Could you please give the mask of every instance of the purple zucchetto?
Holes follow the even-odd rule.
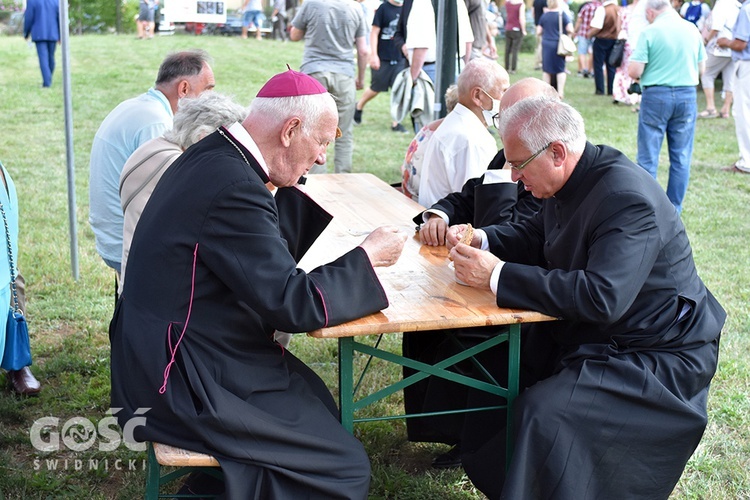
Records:
[[[269,98],[286,97],[306,95],[313,95],[327,93],[327,89],[321,85],[318,81],[306,74],[289,69],[288,71],[276,75],[269,79],[259,92],[256,97]]]

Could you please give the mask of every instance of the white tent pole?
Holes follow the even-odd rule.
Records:
[[[63,86],[66,138],[67,182],[70,244],[71,269],[75,282],[79,277],[77,228],[74,161],[73,138],[72,95],[70,73],[69,40],[68,0],[60,0],[60,29],[62,50]]]

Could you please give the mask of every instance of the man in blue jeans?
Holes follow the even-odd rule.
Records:
[[[615,67],[609,64],[609,58],[621,28],[620,9],[616,0],[606,0],[596,8],[591,19],[587,36],[592,40],[594,78],[596,95],[613,94]],[[604,66],[606,66],[606,83],[604,77]]]
[[[628,69],[630,77],[640,82],[643,91],[637,137],[637,162],[656,179],[660,149],[666,132],[670,165],[667,195],[679,214],[687,189],[689,178],[697,111],[696,90],[700,75],[704,71],[706,55],[700,32],[692,23],[683,19],[671,7],[669,0],[646,0],[646,16],[650,24],[642,33],[631,57]]]

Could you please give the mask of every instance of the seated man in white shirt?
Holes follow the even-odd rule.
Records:
[[[495,155],[482,177],[469,179],[460,191],[451,193],[414,218],[420,226],[420,238],[423,244],[434,246],[445,245],[449,225],[470,223],[477,227],[524,220],[533,216],[541,205],[541,200],[532,196],[522,183],[513,182],[503,149]],[[459,344],[468,347],[497,334],[497,327],[403,333],[403,355],[422,362],[434,364],[457,353]],[[455,414],[429,417],[410,418],[406,420],[408,439],[414,442],[437,442],[453,445],[452,449],[436,457],[432,466],[441,469],[461,466],[460,436],[464,423],[464,414]],[[467,388],[438,377],[430,377],[404,388],[405,412],[411,415],[426,412],[467,409],[468,393]],[[513,84],[503,96],[500,105],[500,112],[525,98],[538,95],[559,99],[556,89],[538,78],[524,78]],[[467,374],[465,365],[456,365],[451,369],[459,373]],[[404,368],[404,379],[415,372]]]
[[[419,204],[428,207],[448,194],[459,191],[467,180],[481,176],[497,151],[497,143],[486,127],[492,125],[492,117],[498,113],[502,95],[509,86],[509,77],[505,69],[494,61],[478,59],[469,62],[457,79],[459,102],[435,133],[426,149],[419,188]]]
[[[513,182],[505,160],[504,150],[499,150],[487,167],[487,171],[479,177],[470,179],[464,184],[461,190],[452,193],[437,201],[426,210],[414,217],[414,222],[419,225],[420,238],[423,244],[435,246],[445,245],[445,238],[449,225],[472,223],[476,228],[508,221],[517,221],[529,217],[539,209],[540,201],[524,189],[523,183]],[[554,87],[537,78],[529,77],[520,80],[512,85],[504,94],[500,104],[500,113],[522,99],[537,95],[543,95],[554,99],[559,97]]]

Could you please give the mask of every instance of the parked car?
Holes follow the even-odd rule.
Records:
[[[205,28],[204,32],[207,34],[230,36],[242,34],[242,27],[243,15],[240,11],[236,13],[229,13],[227,14],[225,23],[220,23],[208,24]],[[272,28],[272,23],[261,13],[260,17],[262,21],[261,28],[262,35],[270,35]],[[251,28],[247,31],[249,35],[254,36],[255,32],[255,28]]]
[[[242,31],[242,14],[236,13],[238,14],[227,14],[225,23],[216,23],[207,25],[204,31],[207,34],[230,36],[235,35],[241,35]]]
[[[235,13],[227,13],[225,23],[201,23],[189,22],[185,23],[185,31],[199,35],[205,34],[209,35],[238,36],[242,34],[242,27],[243,15],[240,11]],[[261,13],[262,24],[261,31],[263,35],[269,35],[272,30],[272,23]],[[255,33],[255,29],[251,28],[248,32],[252,37]]]
[[[193,33],[196,35],[201,35],[206,28],[207,24],[198,22],[186,22],[184,25],[185,31],[189,33]]]

